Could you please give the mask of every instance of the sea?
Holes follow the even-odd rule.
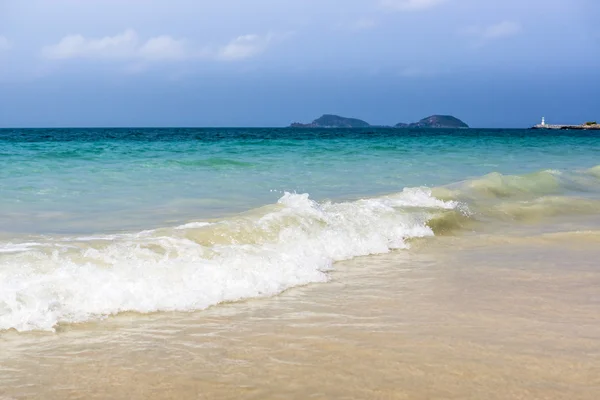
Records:
[[[130,399],[170,398],[341,399],[597,399],[600,392],[600,132],[476,129],[149,128],[124,129],[0,129],[0,398],[89,399],[95,398]]]

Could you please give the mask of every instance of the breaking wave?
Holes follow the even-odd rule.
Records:
[[[58,324],[84,322],[127,311],[141,312],[200,310],[222,302],[274,295],[294,286],[326,281],[333,262],[407,247],[409,239],[434,235],[427,222],[438,213],[458,208],[458,203],[434,198],[428,189],[407,189],[395,195],[344,203],[314,202],[305,194],[286,194],[275,204],[232,218],[209,222],[195,222],[173,228],[165,228],[137,233],[90,237],[37,238],[35,242],[0,245],[0,330],[53,330]]]
[[[477,178],[456,183],[433,189],[432,194],[439,199],[467,204],[471,213],[469,223],[476,219],[520,221],[524,222],[541,220],[545,218],[560,216],[570,216],[594,214],[600,213],[600,167],[595,167],[588,170],[571,172],[565,172],[553,170],[547,170],[524,175],[504,175],[497,173],[493,173]],[[459,223],[462,227],[465,221]]]
[[[314,282],[325,282],[334,262],[408,247],[411,239],[450,234],[466,228],[477,231],[479,225],[497,222],[525,223],[558,216],[600,215],[600,168],[568,173],[550,170],[519,176],[502,175],[497,173],[436,188],[409,188],[393,195],[337,203],[312,201],[307,194],[285,194],[278,202],[234,217],[211,221],[194,221],[183,225],[134,233],[80,237],[31,237],[19,243],[0,242],[0,330],[54,330],[58,324],[89,321],[124,312],[188,311],[201,310],[219,303],[275,295],[289,288]]]

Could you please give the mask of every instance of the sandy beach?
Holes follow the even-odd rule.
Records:
[[[600,272],[597,268],[600,231],[564,232],[445,236],[416,241],[410,250],[359,258],[337,264],[329,283],[294,288],[276,297],[222,305],[198,313],[127,314],[95,323],[60,326],[57,333],[4,333],[0,339],[0,393],[3,399],[22,398],[68,399],[88,398],[141,399],[243,398],[250,399],[328,398],[347,399],[596,399],[600,389]]]

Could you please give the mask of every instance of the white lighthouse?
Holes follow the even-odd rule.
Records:
[[[545,117],[542,117],[541,126],[546,126],[545,119]]]

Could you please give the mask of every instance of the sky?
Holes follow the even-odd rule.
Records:
[[[286,126],[295,121],[310,122],[325,112],[364,119],[373,124],[391,125],[400,122],[413,122],[433,114],[452,114],[474,127],[529,127],[545,116],[548,123],[579,123],[600,118],[600,0],[0,0],[0,127],[37,127]]]

